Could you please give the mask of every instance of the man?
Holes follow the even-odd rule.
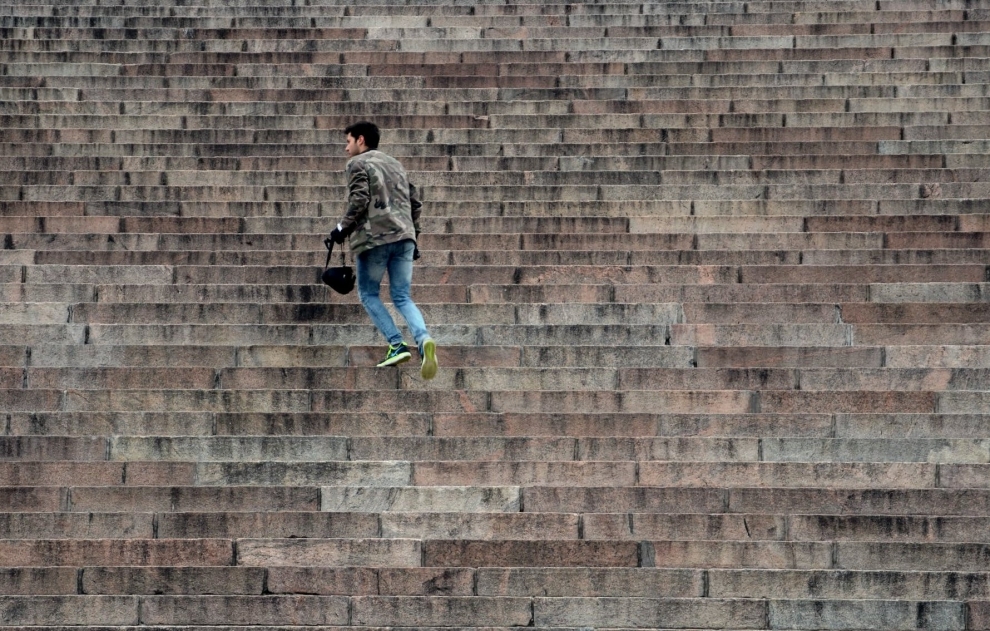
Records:
[[[345,168],[349,192],[347,212],[329,237],[340,245],[349,237],[351,251],[356,255],[357,283],[360,299],[372,321],[390,344],[385,359],[378,363],[379,367],[396,365],[407,361],[412,357],[402,335],[379,297],[381,279],[388,272],[391,300],[405,320],[418,347],[422,359],[421,374],[424,379],[433,379],[438,369],[435,342],[430,336],[420,311],[410,296],[413,260],[419,257],[416,240],[420,232],[419,221],[421,205],[413,185],[409,183],[404,168],[397,160],[377,149],[380,137],[379,129],[372,123],[362,121],[345,128],[347,141],[345,150],[350,158]]]

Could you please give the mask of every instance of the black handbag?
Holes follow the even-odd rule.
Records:
[[[346,265],[346,255],[344,249],[341,250],[341,266],[335,267],[330,267],[330,261],[334,243],[331,239],[326,238],[324,243],[328,250],[328,252],[324,270],[321,277],[322,282],[338,293],[342,294],[346,294],[352,291],[355,285],[355,276],[353,268]]]

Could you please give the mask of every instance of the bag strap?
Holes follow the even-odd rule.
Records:
[[[329,268],[331,257],[335,243],[329,238],[324,239],[324,244],[328,251],[328,252],[324,268]],[[346,265],[346,249],[342,248],[341,251],[341,259],[342,265]]]

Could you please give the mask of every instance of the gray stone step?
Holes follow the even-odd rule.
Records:
[[[586,201],[598,199],[613,201],[632,201],[661,199],[686,200],[734,200],[767,196],[780,200],[810,200],[818,198],[845,199],[862,199],[872,192],[898,200],[911,200],[920,198],[919,184],[800,184],[774,184],[760,183],[719,185],[699,182],[695,185],[676,184],[666,185],[568,185],[535,187],[511,187],[502,192],[508,201],[521,201],[531,199],[546,201],[561,197],[571,201]],[[221,189],[236,199],[268,198],[274,201],[291,201],[299,199],[315,201],[325,197],[339,198],[345,193],[340,186],[239,186],[227,187],[200,185],[183,187],[151,186],[11,186],[0,187],[0,199],[7,201],[100,201],[149,199],[165,201],[203,201],[214,197]],[[487,201],[489,192],[481,187],[470,186],[432,185],[425,189],[426,196],[443,200]],[[940,183],[940,194],[947,198],[971,198],[990,195],[990,186],[985,182]]]

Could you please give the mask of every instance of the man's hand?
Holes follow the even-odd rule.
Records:
[[[334,243],[339,244],[343,244],[346,238],[346,237],[343,233],[339,227],[334,228],[329,237]]]
[[[414,249],[413,258],[414,260],[418,260],[421,256],[421,255],[417,245]]]

